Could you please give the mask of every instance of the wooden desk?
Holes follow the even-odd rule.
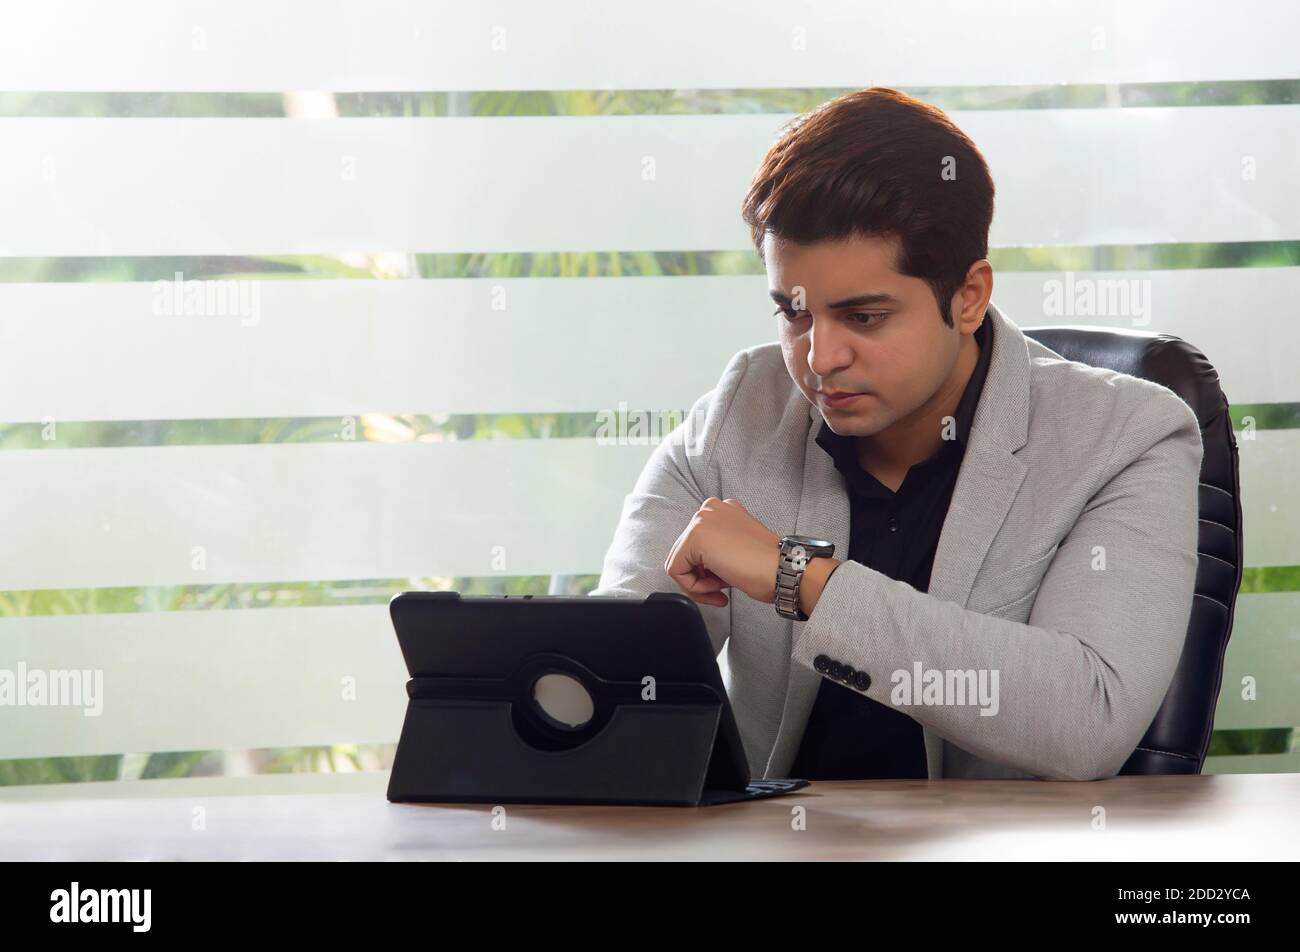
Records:
[[[504,829],[494,829],[491,805],[397,805],[384,799],[387,773],[292,775],[0,788],[0,860],[574,860],[803,860],[1294,860],[1300,857],[1300,774],[1250,774],[1182,777],[1127,777],[1089,783],[1014,781],[887,781],[820,783],[785,797],[705,808],[661,808],[506,805]],[[793,808],[806,808],[806,830],[792,830]],[[1095,807],[1105,808],[1106,829],[1093,829]],[[192,828],[201,808],[205,829]]]

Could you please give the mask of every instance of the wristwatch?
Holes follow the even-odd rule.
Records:
[[[799,588],[808,561],[813,558],[834,556],[834,544],[830,541],[799,535],[786,535],[778,543],[780,550],[775,588],[775,609],[780,616],[805,622],[809,617],[799,607]]]

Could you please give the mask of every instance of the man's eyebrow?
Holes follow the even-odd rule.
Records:
[[[880,304],[891,304],[896,305],[901,303],[900,299],[886,292],[867,292],[827,305],[832,309],[868,306]]]
[[[884,304],[895,305],[902,304],[901,300],[894,296],[885,292],[868,292],[828,304],[829,309],[840,309]],[[779,291],[769,289],[769,295],[775,301],[782,304],[788,304],[793,299]]]

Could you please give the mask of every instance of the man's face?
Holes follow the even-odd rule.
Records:
[[[909,417],[929,400],[953,374],[962,335],[943,321],[930,286],[921,279],[902,275],[895,270],[899,246],[895,238],[859,238],[808,245],[793,244],[767,235],[763,249],[770,288],[787,312],[777,314],[780,341],[787,370],[805,397],[818,407],[833,432],[843,436],[872,436]],[[864,394],[845,401],[829,401],[821,391],[851,391]],[[802,310],[797,310],[799,288],[803,291]]]

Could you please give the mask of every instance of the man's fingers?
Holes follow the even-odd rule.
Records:
[[[670,577],[685,591],[689,594],[716,592],[730,586],[724,580],[700,566],[688,566],[680,571],[669,571]]]
[[[697,567],[695,572],[689,576],[689,592],[696,593],[717,592],[729,587],[728,583],[704,567]]]
[[[729,587],[728,583],[703,565],[692,565],[678,550],[668,561],[665,566],[667,572],[683,591],[694,600],[703,604],[725,606],[728,602],[727,596],[721,592]]]
[[[700,562],[693,561],[693,548],[693,537],[700,523],[698,514],[691,524],[675,542],[664,564],[665,571],[692,600],[702,604],[722,607],[728,604],[728,596],[722,591],[731,586]],[[702,505],[701,510],[712,510],[726,502],[710,496]]]
[[[679,585],[687,595],[697,602],[710,605],[725,606],[728,602],[728,596],[722,591],[730,586],[715,575],[710,578],[704,578],[694,575],[676,579]]]

